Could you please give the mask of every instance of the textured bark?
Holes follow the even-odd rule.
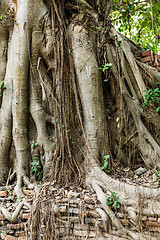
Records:
[[[28,102],[29,94],[29,87],[30,81],[29,68],[30,64],[34,63],[34,59],[30,62],[30,44],[32,35],[33,33],[31,28],[36,29],[39,22],[48,10],[41,0],[33,4],[29,1],[20,1],[20,0],[11,4],[9,1],[7,7],[12,10],[15,17],[14,25],[9,27],[4,24],[2,19],[1,27],[2,29],[1,34],[3,33],[1,45],[2,47],[1,54],[2,58],[1,65],[1,81],[5,80],[4,84],[6,88],[3,92],[1,110],[1,126],[0,139],[1,143],[0,162],[1,166],[0,173],[0,181],[1,183],[6,181],[9,164],[9,152],[11,147],[12,137],[13,135],[13,140],[16,152],[17,163],[16,164],[17,182],[16,191],[19,196],[22,194],[21,189],[24,176],[29,174],[29,165],[31,157],[28,135],[28,113],[29,106]],[[35,41],[34,45],[40,47],[37,41]],[[31,21],[35,17],[36,21]],[[34,15],[36,12],[37,18]]]
[[[88,32],[84,28],[80,26],[71,26],[71,34],[72,48],[75,65],[78,83],[80,91],[80,95],[82,103],[82,107],[84,116],[84,126],[87,139],[89,146],[89,154],[91,154],[93,158],[98,159],[104,155],[109,149],[107,145],[106,123],[104,105],[102,92],[103,92],[101,80],[95,53],[94,52],[94,36],[90,36]]]

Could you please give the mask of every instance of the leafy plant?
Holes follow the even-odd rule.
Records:
[[[106,63],[105,65],[101,65],[103,66],[98,68],[104,72],[107,70],[108,70],[108,68],[112,66],[112,63]]]
[[[143,104],[141,105],[144,107],[148,107],[149,102],[154,102],[158,103],[159,106],[156,108],[156,112],[159,112],[160,108],[160,89],[158,88],[154,88],[156,89],[151,89],[147,90],[149,91],[145,90],[146,94],[144,94],[145,100]],[[157,83],[156,83],[154,84],[159,84]]]
[[[32,172],[33,174],[36,178],[37,179],[41,180],[43,176],[43,170],[39,160],[35,157],[33,158],[33,162],[31,162],[32,168]]]
[[[32,146],[30,147],[35,149],[38,145],[38,143],[37,143],[33,140],[31,145]]]
[[[12,190],[8,190],[8,193],[10,200],[14,200],[14,197],[12,192],[10,191]]]
[[[108,70],[108,68],[112,66],[112,63],[106,63],[105,65],[101,65],[103,66],[98,68],[104,72],[107,70]],[[105,79],[104,82],[108,82],[108,79]]]
[[[155,182],[160,182],[160,170],[155,172],[156,176],[156,178]]]
[[[100,167],[101,170],[105,170],[107,173],[111,173],[110,172],[108,165],[108,160],[110,157],[110,155],[105,155],[104,158],[104,163],[102,167]]]
[[[110,191],[111,194],[110,195],[106,197],[107,201],[106,204],[110,206],[115,209],[120,208],[120,204],[121,200],[120,200],[118,195],[117,197],[117,193],[112,191]]]

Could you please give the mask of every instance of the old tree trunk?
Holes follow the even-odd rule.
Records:
[[[1,36],[0,47],[0,80],[1,84],[0,117],[0,184],[5,185],[8,180],[13,181],[16,176],[15,192],[19,198],[23,197],[22,188],[23,184],[30,185],[31,172],[30,167],[34,159],[39,161],[43,170],[43,177],[60,184],[85,183],[94,189],[103,207],[105,216],[109,215],[116,228],[124,231],[123,227],[111,209],[106,205],[105,194],[107,190],[116,191],[122,200],[122,205],[127,213],[130,209],[125,208],[126,202],[137,202],[137,196],[142,196],[146,199],[150,199],[154,196],[155,203],[160,193],[159,189],[152,189],[145,187],[137,187],[114,180],[111,176],[117,166],[121,166],[133,168],[139,161],[143,162],[148,169],[160,166],[160,135],[159,114],[155,110],[156,106],[152,105],[145,109],[141,106],[144,101],[144,90],[154,87],[154,83],[158,81],[160,74],[151,67],[141,63],[135,58],[141,56],[141,49],[124,37],[114,29],[109,19],[109,4],[104,1],[86,1],[77,0],[73,1],[21,0],[1,0],[0,7],[2,18],[0,22],[0,32]],[[110,176],[100,169],[104,161],[104,156],[110,154],[109,164]],[[112,63],[111,67],[104,72],[98,69],[107,63]],[[133,236],[131,231],[127,230],[127,234],[134,239],[138,239],[137,235]],[[7,210],[2,208],[3,212],[9,219]],[[108,81],[104,81],[107,77]]]

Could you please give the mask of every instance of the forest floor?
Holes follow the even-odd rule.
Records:
[[[140,185],[145,187],[149,187],[156,188],[160,187],[160,177],[158,182],[157,180],[157,176],[159,176],[159,175],[156,170],[156,169],[151,170],[147,170],[143,165],[137,165],[135,169],[127,168],[117,167],[112,177],[119,180],[120,181],[125,182],[132,185]]]

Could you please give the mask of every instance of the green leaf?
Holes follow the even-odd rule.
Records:
[[[156,88],[154,91],[154,92],[158,92],[156,91],[160,92],[159,89],[160,88]]]
[[[105,160],[104,163],[104,169],[107,169],[108,161]]]
[[[108,160],[109,157],[110,159],[110,155],[104,155],[104,159],[107,160]]]
[[[158,2],[159,3],[155,3],[156,8],[159,10],[160,10],[160,3]]]
[[[159,106],[156,110],[156,112],[159,112],[160,111],[160,107]]]
[[[0,20],[2,20],[2,18],[4,17],[0,16]]]
[[[114,203],[112,202],[107,201],[107,205],[110,205]]]
[[[150,30],[152,30],[152,24],[151,20],[148,24],[149,31]]]
[[[6,86],[2,85],[4,86],[1,86],[1,89],[6,89]]]
[[[144,28],[148,26],[148,21],[144,20],[141,25],[142,28]]]
[[[7,81],[5,80],[4,80],[0,82],[1,85],[3,83]]]
[[[158,17],[159,15],[158,5],[157,7],[156,5],[156,3],[153,8],[153,13],[155,13]]]
[[[120,204],[116,203],[115,207],[118,208],[120,208]]]
[[[112,66],[112,63],[107,63],[103,66],[105,67],[109,67]]]
[[[147,8],[146,8],[145,12],[148,14],[151,10],[151,8],[149,7]]]

